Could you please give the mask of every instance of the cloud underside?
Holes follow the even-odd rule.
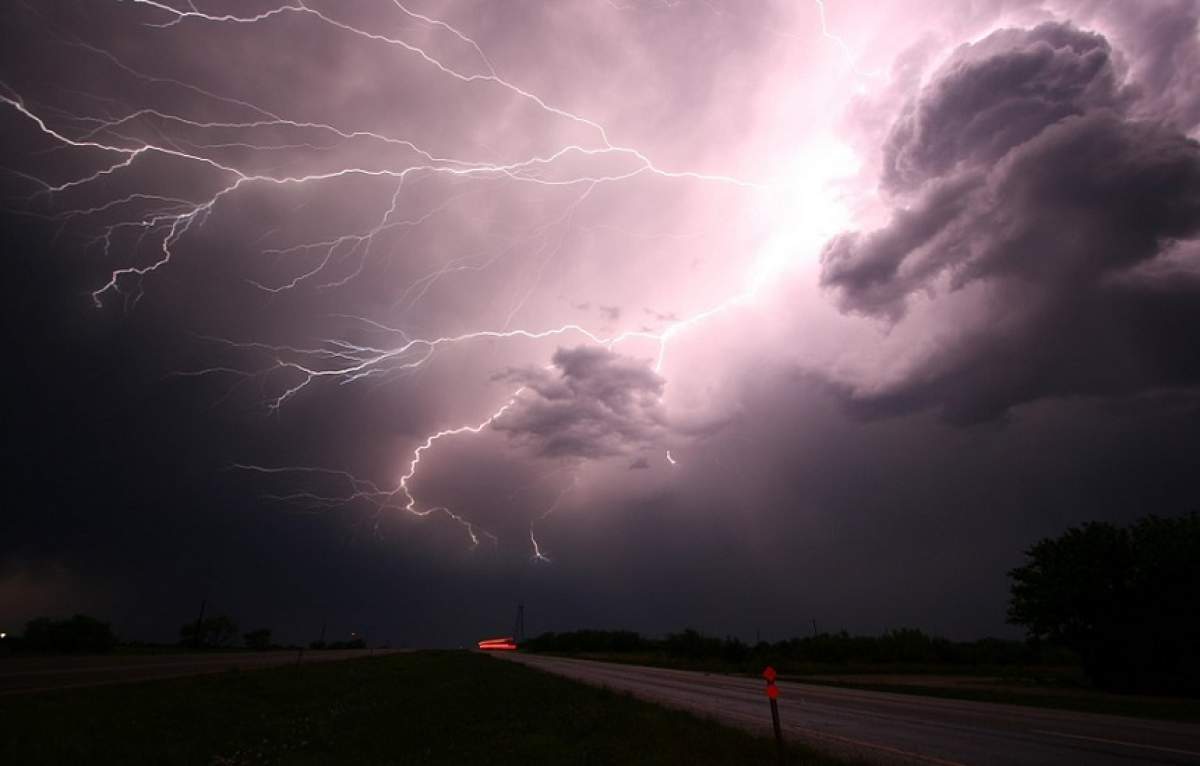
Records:
[[[645,361],[618,354],[602,347],[561,348],[553,355],[551,368],[510,370],[501,377],[520,383],[523,388],[513,403],[494,424],[495,429],[508,435],[511,440],[540,457],[563,458],[602,458],[630,454],[653,444],[669,431],[661,403],[664,381]]]
[[[844,311],[880,318],[894,327],[923,322],[943,341],[906,364],[904,374],[877,386],[851,386],[853,403],[871,415],[938,407],[951,419],[973,421],[998,417],[1015,405],[1051,396],[1128,394],[1169,387],[1190,387],[1200,382],[1200,352],[1194,338],[1200,317],[1200,144],[1188,137],[1185,112],[1150,114],[1144,84],[1125,80],[1119,58],[1104,38],[1066,24],[1045,24],[1029,30],[1002,30],[955,52],[895,120],[884,148],[881,185],[893,205],[890,222],[875,231],[842,233],[823,250],[821,279]]]

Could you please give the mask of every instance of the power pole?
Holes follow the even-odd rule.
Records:
[[[202,599],[199,615],[195,627],[193,639],[193,647],[198,650],[200,648],[203,622],[206,606],[206,599]]]
[[[524,617],[524,603],[518,603],[516,620],[513,634],[514,642],[519,643],[523,642],[525,638]]]

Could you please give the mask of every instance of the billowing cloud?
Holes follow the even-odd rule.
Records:
[[[1103,37],[1066,24],[1046,23],[1028,31],[1011,29],[995,32],[978,43],[960,47],[896,121],[884,148],[885,162],[884,184],[889,188],[905,190],[945,174],[957,165],[980,165],[997,160],[1057,121],[1097,109],[1117,107],[1121,99],[1110,46]]]
[[[856,391],[858,404],[875,413],[940,405],[950,417],[970,420],[997,416],[1015,404],[1055,395],[1128,393],[1200,382],[1200,365],[1189,328],[1197,327],[1200,265],[1188,243],[1200,235],[1200,145],[1167,122],[1133,115],[1132,89],[1119,80],[1117,57],[1103,37],[1065,24],[1044,24],[1030,30],[1003,30],[956,52],[897,119],[884,150],[883,188],[895,195],[891,222],[876,231],[842,233],[827,244],[822,255],[822,283],[835,291],[843,309],[898,322],[919,322],[944,339],[934,350],[911,360],[906,375],[867,393]],[[971,286],[970,306],[957,305],[953,318],[941,303]],[[920,316],[905,316],[919,305]]]
[[[666,419],[661,403],[664,381],[646,361],[624,356],[600,347],[581,346],[574,348],[561,348],[553,356],[551,369],[509,370],[504,377],[522,383],[523,389],[513,404],[494,424],[494,428],[508,434],[511,439],[543,457],[606,457],[628,453],[651,443],[667,431]]]

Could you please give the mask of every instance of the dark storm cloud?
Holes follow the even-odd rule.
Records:
[[[839,235],[827,245],[822,256],[822,283],[843,288],[842,301],[847,307],[864,313],[885,315],[897,319],[902,312],[904,300],[910,292],[952,260],[956,248],[966,244],[954,239],[963,237],[963,232],[952,227],[968,209],[970,198],[982,180],[977,174],[967,174],[935,184],[912,208],[897,210],[889,227],[870,233],[850,232]],[[901,266],[907,267],[904,275],[899,274]]]
[[[1103,36],[1076,29],[1070,25],[1047,23],[1028,31],[1002,29],[977,44],[961,47],[914,102],[909,104],[895,124],[884,148],[884,182],[889,188],[910,189],[944,173],[960,163],[977,165],[994,161],[1054,123],[1072,115],[1118,105],[1120,98],[1111,49]]]
[[[559,349],[552,358],[553,369],[510,370],[503,377],[523,384],[524,390],[511,407],[495,422],[494,427],[538,455],[548,457],[607,457],[626,453],[652,442],[666,431],[666,419],[660,404],[664,381],[645,361],[624,356],[602,348],[581,346],[573,349]]]
[[[992,418],[1014,405],[1047,396],[1077,394],[1126,394],[1166,386],[1188,386],[1200,381],[1200,361],[1192,338],[1200,316],[1200,267],[1181,244],[1200,235],[1200,145],[1163,121],[1135,117],[1114,65],[1115,56],[1103,38],[1064,24],[1045,24],[1029,31],[1003,30],[957,52],[896,121],[885,149],[884,186],[897,194],[891,223],[875,232],[846,232],[828,243],[822,255],[822,284],[836,290],[842,308],[899,322],[923,295],[933,316],[910,321],[946,322],[936,309],[952,293],[975,286],[969,320],[952,337],[914,365],[903,379],[857,397],[859,406],[872,413],[940,405],[952,419]],[[1169,274],[1153,268],[1173,258]]]

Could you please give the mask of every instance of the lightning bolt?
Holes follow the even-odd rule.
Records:
[[[655,371],[662,371],[671,340],[754,296],[757,284],[656,331],[634,330],[606,335],[574,323],[534,329],[510,327],[535,290],[544,270],[563,248],[563,236],[552,239],[551,231],[567,231],[577,211],[598,187],[648,176],[679,182],[720,184],[751,192],[775,192],[771,185],[731,175],[662,167],[640,149],[611,140],[609,129],[595,120],[559,106],[499,74],[480,44],[459,28],[393,0],[392,5],[404,18],[449,35],[472,51],[478,69],[464,69],[447,63],[427,47],[356,25],[297,0],[249,15],[206,13],[190,2],[182,9],[157,0],[129,0],[159,18],[148,26],[165,29],[187,24],[256,26],[287,16],[302,17],[368,44],[387,46],[458,83],[495,88],[555,119],[590,133],[593,141],[568,143],[506,163],[443,155],[402,136],[291,117],[274,110],[182,81],[141,72],[103,48],[79,40],[65,41],[143,82],[182,88],[198,100],[239,111],[240,119],[202,119],[162,108],[124,108],[114,102],[106,114],[80,114],[38,107],[0,81],[0,105],[16,113],[62,149],[85,153],[101,160],[91,170],[57,182],[21,173],[36,188],[25,200],[31,213],[65,224],[94,222],[97,233],[87,244],[108,254],[124,236],[133,236],[135,255],[147,241],[155,243],[149,259],[115,269],[90,295],[98,307],[113,295],[132,308],[142,298],[145,280],[171,263],[180,240],[206,224],[220,205],[253,187],[276,188],[318,185],[349,178],[391,183],[391,197],[369,227],[333,237],[262,250],[262,255],[284,260],[316,254],[316,262],[275,283],[252,282],[263,293],[280,294],[310,283],[319,289],[337,288],[360,276],[376,241],[386,233],[420,228],[458,203],[466,193],[456,195],[418,215],[401,216],[401,198],[409,182],[426,176],[478,182],[493,180],[580,190],[559,216],[533,231],[539,268],[527,291],[514,302],[502,327],[418,338],[369,317],[338,315],[392,337],[390,343],[371,345],[331,337],[306,347],[212,337],[205,340],[265,360],[253,368],[225,365],[179,372],[181,376],[227,375],[235,378],[283,380],[266,407],[276,413],[296,395],[322,380],[344,384],[409,374],[425,366],[439,349],[484,340],[537,340],[572,336],[609,349],[635,338],[656,344]],[[496,536],[445,506],[420,504],[413,488],[423,459],[443,439],[481,434],[518,402],[525,389],[517,388],[493,411],[465,425],[437,430],[420,440],[396,483],[386,487],[344,471],[317,467],[234,464],[231,469],[266,475],[323,477],[344,487],[338,492],[299,491],[265,496],[269,499],[321,508],[363,501],[382,513],[393,510],[419,517],[441,514],[464,527],[473,545]],[[118,178],[154,159],[171,160],[194,170],[205,189],[196,196],[134,192],[94,205],[43,214],[32,209]],[[378,163],[300,172],[273,172],[236,158],[298,148],[318,151],[330,141],[378,148]],[[399,303],[412,307],[439,280],[464,271],[485,269],[523,243],[523,239],[481,259],[455,258],[401,290]],[[824,2],[817,0],[823,34],[849,55],[848,45],[827,29]],[[534,522],[550,516],[577,484],[575,479]],[[529,536],[534,560],[548,562],[530,523]],[[302,137],[288,144],[273,139],[283,129]],[[329,273],[348,261],[353,266],[342,276]],[[667,450],[668,464],[678,464]]]
[[[827,39],[833,42],[840,50],[844,58],[855,73],[862,77],[869,78],[876,78],[881,77],[883,73],[879,70],[872,70],[864,71],[859,69],[855,62],[856,58],[848,43],[841,37],[830,30],[827,18],[827,10],[824,0],[814,0],[818,10],[822,35]]]
[[[573,475],[570,484],[560,491],[553,502],[535,520],[530,522],[528,530],[529,538],[532,548],[532,559],[537,562],[552,563],[552,561],[544,552],[534,533],[534,527],[536,523],[544,520],[557,511],[565,497],[578,486],[578,475]]]

